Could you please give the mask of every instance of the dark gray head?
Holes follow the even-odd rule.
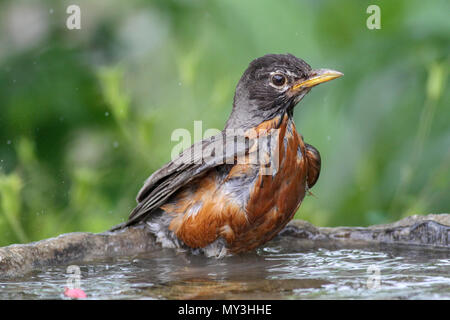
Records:
[[[257,125],[264,121],[271,119],[280,114],[287,113],[291,115],[294,107],[311,89],[314,85],[342,76],[342,73],[333,70],[325,69],[313,70],[305,61],[290,54],[269,54],[252,61],[238,83],[235,94],[233,108],[232,112],[228,120],[225,128],[241,128],[246,129]]]

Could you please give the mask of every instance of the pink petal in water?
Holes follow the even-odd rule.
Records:
[[[66,297],[78,299],[79,298],[86,298],[87,296],[85,292],[81,289],[75,288],[77,289],[70,289],[66,287],[65,288],[64,294]]]

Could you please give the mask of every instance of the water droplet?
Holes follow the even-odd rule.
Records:
[[[116,148],[120,147],[119,146],[119,143],[116,141],[113,142],[113,147]]]
[[[327,140],[330,141],[331,139],[331,137],[329,136],[327,136]]]
[[[50,14],[53,14],[54,13],[54,9],[52,7],[49,11]]]
[[[181,86],[183,84],[180,82],[178,82],[178,86]]]
[[[13,142],[11,140],[7,140],[7,144],[9,145]]]
[[[109,116],[109,112],[105,112],[105,116],[108,117]]]

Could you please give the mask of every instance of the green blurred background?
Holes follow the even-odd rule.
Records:
[[[146,177],[170,159],[171,150],[177,143],[170,140],[175,128],[185,128],[193,132],[193,120],[203,120],[203,128],[222,128],[230,112],[235,85],[251,60],[267,53],[291,53],[306,60],[313,68],[328,67],[345,72],[344,78],[315,88],[296,109],[295,122],[306,141],[319,149],[322,155],[322,172],[313,196],[305,200],[296,216],[321,226],[364,225],[389,222],[408,215],[449,212],[450,205],[450,94],[447,82],[450,46],[450,1],[334,0],[274,1],[250,0],[190,1],[186,0],[128,1],[27,1],[0,1],[0,245],[36,240],[72,231],[100,232],[124,220],[135,203],[134,198]],[[366,26],[367,8],[372,3],[381,7],[381,30],[369,30]],[[68,30],[66,9],[72,3],[81,7],[81,30]]]

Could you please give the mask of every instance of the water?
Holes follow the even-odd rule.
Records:
[[[332,248],[304,248],[297,239],[290,238],[271,242],[269,246],[247,254],[216,260],[168,249],[158,249],[150,253],[133,257],[110,259],[78,264],[80,272],[80,285],[90,299],[348,299],[450,299],[450,250],[429,250],[414,248],[385,247],[352,249]],[[21,278],[8,280],[0,280],[0,299],[64,299],[63,292],[69,279],[75,279],[73,274],[67,273],[67,266],[57,266],[38,271]]]

